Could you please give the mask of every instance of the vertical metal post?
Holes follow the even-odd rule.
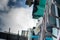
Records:
[[[19,30],[18,32],[18,38],[17,36],[18,40],[19,40]]]
[[[44,40],[45,35],[44,24],[44,20],[43,23],[41,27],[41,31],[40,40]]]
[[[10,40],[10,27],[9,30],[7,37],[7,40]]]
[[[9,29],[9,35],[10,33],[10,27]]]

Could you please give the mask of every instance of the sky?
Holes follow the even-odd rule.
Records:
[[[27,0],[19,0],[15,1],[17,0],[12,0],[12,4],[9,0],[0,0],[0,31],[3,32],[8,32],[10,27],[11,29],[11,33],[16,33],[17,35],[19,29],[20,35],[22,30],[28,30],[26,29],[31,28],[35,26],[36,26],[37,20],[33,19],[32,16],[33,5],[30,7],[26,5],[25,6],[25,1]]]
[[[21,35],[21,31],[23,30],[27,30],[29,28],[35,27],[37,22],[37,20],[32,18],[32,15],[33,5],[30,7],[26,5],[25,6],[25,1],[27,0],[0,0],[0,32],[9,32],[9,27],[10,29],[11,27],[11,31],[10,32],[16,34],[18,33],[18,30],[20,35]],[[42,22],[42,21],[43,20],[39,21]],[[40,23],[37,25],[38,26]],[[11,3],[11,1],[12,1],[12,2]],[[41,17],[41,19],[42,19],[42,18]],[[55,32],[54,31],[54,33],[55,33]],[[60,36],[60,33],[59,34]],[[58,37],[59,39],[59,36]]]

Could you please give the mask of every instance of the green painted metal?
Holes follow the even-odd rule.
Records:
[[[33,13],[33,17],[34,19],[38,19],[39,17],[43,17],[45,8],[46,2],[46,0],[39,0],[39,5],[37,5],[37,11]],[[34,10],[33,9],[33,11],[34,11]]]
[[[40,0],[39,2],[39,6],[44,7],[45,7],[46,3],[46,0]]]

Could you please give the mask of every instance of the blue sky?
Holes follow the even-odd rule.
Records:
[[[11,0],[8,2],[8,6],[12,6],[19,7],[26,7],[25,2],[27,0],[19,0],[13,1],[15,0]]]
[[[11,28],[11,32],[14,33],[16,33],[17,34],[19,29],[21,35],[21,30],[27,30],[29,28],[33,28],[31,27],[36,26],[37,20],[34,20],[32,17],[33,4],[31,7],[30,7],[26,5],[25,6],[25,1],[27,0],[23,1],[25,0],[18,0],[16,3],[16,0],[14,0],[12,1],[16,4],[12,5],[10,3],[10,5],[8,5],[9,1],[10,0],[0,0],[0,10],[3,12],[0,12],[0,26],[1,30],[0,31],[4,32],[4,31],[8,32],[8,29]],[[11,5],[11,7],[13,8],[9,8],[10,6]]]

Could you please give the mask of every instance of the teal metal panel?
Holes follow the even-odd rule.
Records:
[[[33,17],[35,19],[37,19],[44,16],[44,12],[46,3],[46,0],[39,0],[39,5],[34,4],[34,7],[33,12],[34,10]],[[35,5],[36,5],[36,6],[35,7]]]
[[[46,37],[45,40],[53,40],[53,38],[51,37]]]

